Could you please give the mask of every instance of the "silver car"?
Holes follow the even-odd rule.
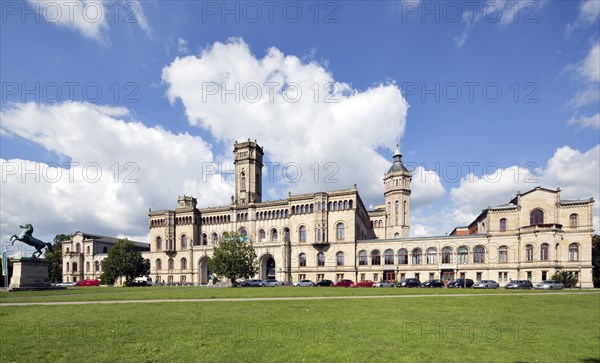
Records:
[[[546,280],[539,283],[535,284],[534,288],[537,289],[556,289],[560,290],[564,288],[564,284],[558,281],[554,280]]]
[[[283,284],[283,282],[273,279],[262,280],[262,286],[265,287],[269,287],[282,286]]]
[[[375,287],[391,287],[389,288],[395,287],[395,284],[391,281],[382,281],[372,285]]]
[[[311,287],[316,285],[310,280],[302,280],[298,282],[296,286],[303,287]]]
[[[495,289],[499,288],[499,283],[493,280],[481,280],[473,285],[472,288],[481,288],[488,289],[490,288]]]

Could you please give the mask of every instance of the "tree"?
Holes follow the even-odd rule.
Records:
[[[255,275],[258,271],[258,265],[256,260],[257,256],[252,246],[244,241],[243,237],[236,233],[226,233],[213,252],[213,256],[209,262],[209,267],[216,275],[228,277],[234,285],[236,278],[249,278]]]
[[[578,279],[572,272],[561,270],[562,271],[557,271],[551,278],[552,280],[556,280],[561,282],[562,283],[563,283],[566,288],[572,288],[577,286],[578,280]]]
[[[63,234],[57,234],[54,238],[52,247],[54,251],[47,250],[44,255],[46,260],[48,263],[48,275],[51,283],[62,282],[62,241],[69,240],[71,236]]]
[[[136,250],[134,244],[126,239],[120,239],[109,251],[108,255],[103,264],[104,276],[108,281],[114,281],[120,276],[125,276],[129,282],[135,278],[135,277],[147,275],[150,271],[150,261],[143,258],[140,252]]]
[[[596,281],[600,281],[600,235],[594,235],[592,239],[592,253],[593,275],[593,280]]]

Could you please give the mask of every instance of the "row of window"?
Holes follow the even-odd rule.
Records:
[[[184,257],[180,259],[179,265],[181,270],[184,270],[188,268],[187,265],[187,259]],[[155,260],[155,267],[156,271],[158,271],[162,270],[162,260],[159,258]],[[168,270],[173,270],[174,268],[175,262],[173,258],[169,258],[167,262],[168,266]]]
[[[344,253],[340,251],[336,253],[336,266],[344,266]],[[306,254],[301,252],[298,256],[298,263],[299,267],[306,267]],[[317,252],[317,265],[320,266],[325,266],[325,255],[323,252],[319,252],[318,254]]]
[[[164,227],[168,224],[174,223],[177,225],[185,225],[194,223],[194,218],[191,216],[186,216],[182,217],[178,217],[171,220],[167,220],[163,218],[159,219],[154,219],[150,221],[150,227],[153,228],[160,227]]]
[[[272,228],[267,235],[267,232],[262,228],[257,231],[257,242],[279,242],[279,233],[276,228]],[[336,225],[336,239],[342,242],[345,238],[345,224],[341,222]],[[301,225],[298,229],[298,241],[303,242],[307,242],[307,226]],[[326,235],[326,229],[315,228],[315,240],[319,242],[327,240]],[[210,240],[211,244],[216,245],[219,240],[219,235],[214,231],[210,236]],[[209,239],[208,234],[203,233],[201,237],[201,245],[208,245]],[[284,228],[283,231],[286,238],[290,238],[289,228]],[[243,236],[247,235],[247,230],[243,228],[238,231]]]
[[[81,247],[80,243],[76,243],[75,248],[75,252],[77,253],[81,253]],[[86,254],[89,255],[91,254],[91,248],[92,247],[88,246],[86,248]],[[106,246],[102,248],[102,253],[108,253],[108,249]],[[66,247],[65,252],[68,253],[70,252],[70,248],[68,247]]]
[[[167,240],[166,241],[166,250],[169,251],[176,251],[177,249],[175,241],[169,239]],[[188,239],[187,237],[184,233],[180,238],[180,242],[181,250],[186,250],[188,247]],[[162,251],[163,247],[162,243],[163,241],[161,236],[157,236],[155,242],[156,247],[156,251]]]
[[[544,224],[544,214],[542,210],[537,209],[530,212],[530,226]],[[569,216],[569,228],[578,228],[578,214],[574,213]],[[502,233],[507,230],[507,222],[506,218],[499,219],[499,229]]]
[[[71,266],[69,262],[66,262],[65,266],[67,272],[70,272],[70,268],[72,265],[72,272],[78,272],[78,264],[77,262],[73,262]],[[94,271],[96,272],[100,272],[102,267],[102,263],[98,261],[94,261]],[[86,272],[90,272],[91,266],[90,262],[88,260],[85,265],[85,270]]]

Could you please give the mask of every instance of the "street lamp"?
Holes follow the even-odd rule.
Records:
[[[578,266],[579,268],[578,278],[579,282],[579,286],[580,290],[582,288],[581,281],[581,265]]]

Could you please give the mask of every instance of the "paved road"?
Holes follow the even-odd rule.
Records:
[[[6,303],[0,303],[0,307],[11,306],[29,306],[62,305],[81,305],[100,304],[163,303],[170,303],[193,302],[197,303],[220,302],[269,301],[296,301],[319,300],[344,299],[362,299],[405,298],[433,298],[456,297],[504,296],[535,296],[558,295],[600,295],[596,290],[591,292],[556,292],[534,293],[530,292],[512,293],[491,293],[469,294],[444,294],[434,295],[430,294],[408,295],[386,295],[364,296],[336,296],[314,297],[268,297],[246,298],[214,298],[192,299],[163,299],[141,300],[112,300],[90,301],[45,302]]]

